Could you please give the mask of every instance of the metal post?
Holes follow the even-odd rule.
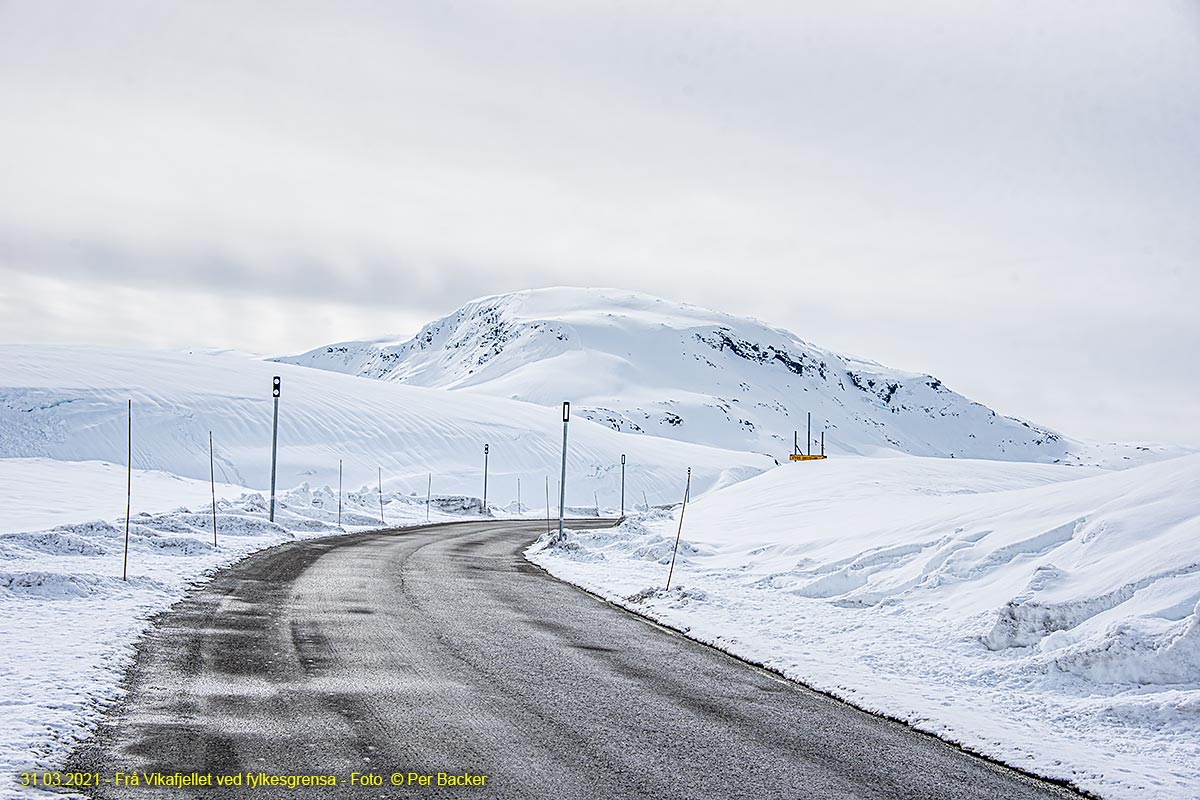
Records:
[[[824,436],[824,432],[822,430],[820,440],[820,455],[823,456],[825,455]]]
[[[594,499],[596,510],[596,515],[599,519],[600,515],[600,509],[598,499],[598,492],[594,491]]]
[[[127,569],[131,503],[132,457],[132,402],[130,398],[127,407],[127,507],[125,522],[125,533],[122,580],[127,580]]]
[[[562,536],[563,530],[564,511],[565,501],[565,483],[567,459],[567,441],[570,405],[569,402],[563,402],[563,436],[562,461],[560,487],[559,530],[560,537]]]
[[[620,513],[622,520],[625,516],[625,473],[626,455],[621,453],[621,490]]]
[[[517,479],[517,512],[519,516],[522,512],[521,497],[520,480],[520,476]]]
[[[269,521],[273,522],[275,513],[276,493],[277,449],[278,416],[279,404],[279,399],[281,391],[281,379],[278,375],[273,380],[273,387],[272,391],[274,408],[273,417],[271,481],[270,486],[270,500]]]
[[[485,443],[484,448],[484,477],[483,486],[482,509],[482,513],[487,514],[487,493],[488,471],[488,461],[489,445]]]
[[[212,500],[212,516],[213,538],[214,549],[217,545],[217,526],[215,492],[215,474],[212,431],[209,432],[210,454],[210,485]]]
[[[811,456],[812,455],[811,448],[812,443],[811,430],[811,412],[808,412],[807,417],[808,421],[807,444],[807,454]]]
[[[547,534],[550,534],[551,530],[550,496],[549,489],[548,474],[545,477],[546,518]]]
[[[677,535],[665,590],[669,590],[681,534],[684,515],[687,503],[690,493],[690,479],[691,469],[689,466],[687,476],[687,480]]]
[[[385,525],[382,486],[382,480],[381,465],[378,469],[379,502],[381,515],[381,526]]]
[[[343,464],[342,459],[339,459],[339,472],[338,505],[338,526],[341,527],[342,521],[342,512],[343,474]]]
[[[794,441],[793,454],[799,455],[800,451],[798,445],[798,429],[794,433]]]
[[[431,491],[432,473],[429,473],[427,485],[427,501],[426,499],[427,523],[428,523],[430,519],[430,507]]]

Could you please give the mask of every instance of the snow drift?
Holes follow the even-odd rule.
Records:
[[[631,520],[619,530],[574,532],[562,540],[544,538],[528,555],[551,571],[727,650],[774,667],[795,678],[982,752],[1113,798],[1194,798],[1200,775],[1200,458],[1194,455],[1116,472],[1077,467],[901,457],[886,459],[847,458],[785,466],[695,501],[688,509],[672,590],[662,591],[678,516]]]

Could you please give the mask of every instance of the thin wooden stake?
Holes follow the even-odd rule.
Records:
[[[551,530],[550,500],[548,474],[545,479],[546,497],[546,514],[547,534],[550,534]]]
[[[342,498],[343,494],[343,463],[342,459],[339,459],[339,477],[338,500],[338,527],[340,528],[342,524],[342,518],[343,502]]]
[[[687,503],[690,493],[690,478],[691,470],[689,466],[687,476],[687,480],[679,524],[671,564],[665,589],[669,591],[672,576],[681,534],[684,515]]]
[[[122,580],[127,580],[127,571],[131,502],[132,458],[132,402],[130,398],[127,409],[127,508],[125,522],[125,533]]]
[[[428,523],[430,519],[430,507],[431,491],[432,473],[429,473],[427,487],[427,494],[426,509],[427,513],[426,517]]]
[[[385,526],[384,513],[382,486],[381,466],[378,469],[379,493],[379,498],[381,517],[381,526]]]
[[[215,496],[215,478],[214,455],[212,431],[209,432],[210,454],[210,483],[212,502],[212,514],[213,540],[214,548],[217,548],[217,516]]]

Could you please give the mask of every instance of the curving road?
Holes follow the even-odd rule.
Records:
[[[102,772],[334,774],[343,784],[326,789],[101,787],[94,797],[497,798],[754,798],[998,798],[1011,799],[1079,796],[985,761],[895,723],[876,718],[674,634],[556,580],[524,561],[522,551],[541,529],[536,522],[472,522],[293,543],[256,554],[229,568],[158,620],[127,678],[129,695],[108,714],[96,738],[74,754],[71,766]],[[390,786],[392,772],[487,775],[484,787]],[[382,786],[347,785],[352,772],[379,774]]]

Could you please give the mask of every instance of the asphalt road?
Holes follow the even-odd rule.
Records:
[[[72,766],[111,776],[114,772],[332,774],[343,782],[336,789],[162,788],[100,785],[94,797],[379,798],[754,798],[1037,798],[1078,796],[978,758],[901,725],[871,716],[656,626],[550,577],[523,560],[521,552],[540,531],[537,523],[477,522],[300,542],[263,551],[229,568],[157,621],[127,678],[128,696],[107,715],[96,738],[73,755]],[[391,786],[392,772],[487,775],[484,787]],[[346,785],[352,772],[379,774],[382,786]]]

